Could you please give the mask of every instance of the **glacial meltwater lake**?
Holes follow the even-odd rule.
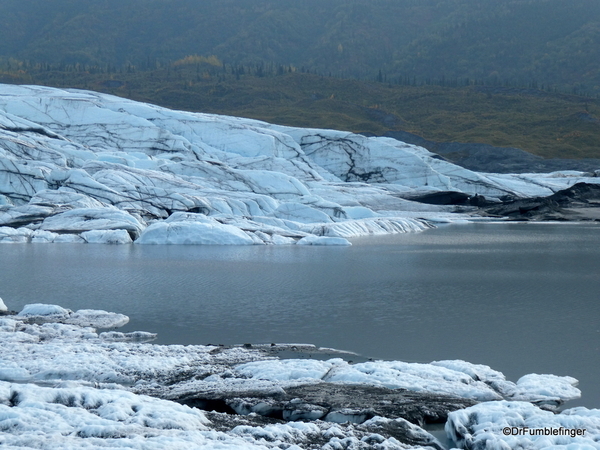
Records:
[[[583,398],[565,406],[600,407],[600,224],[574,224],[476,223],[444,226],[421,233],[354,239],[352,247],[273,246],[245,246],[241,247],[50,244],[9,244],[0,246],[0,294],[9,308],[18,311],[27,303],[54,303],[70,309],[102,309],[130,315],[131,321],[123,331],[143,330],[158,333],[157,343],[172,344],[308,343],[356,352],[366,357],[422,362],[444,359],[462,359],[501,370],[513,382],[526,373],[548,373],[578,377]]]

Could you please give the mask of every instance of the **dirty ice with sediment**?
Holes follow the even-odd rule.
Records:
[[[122,333],[114,329],[127,323],[128,316],[99,310],[70,311],[59,305],[28,304],[18,313],[0,315],[0,447],[10,449],[98,449],[277,449],[368,450],[445,449],[448,443],[425,430],[432,422],[444,424],[447,435],[458,449],[587,449],[600,447],[600,410],[579,407],[561,410],[562,404],[580,396],[576,380],[567,376],[528,374],[514,383],[493,368],[458,360],[436,361],[428,364],[393,361],[368,361],[354,364],[338,357],[326,360],[279,358],[274,350],[286,345],[250,346],[155,345],[149,342],[156,336],[147,332]],[[532,437],[506,436],[502,431],[506,427],[585,429],[585,434],[574,438],[568,436]]]

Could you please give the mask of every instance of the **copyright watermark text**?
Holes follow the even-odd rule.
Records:
[[[579,436],[584,436],[586,432],[586,429],[575,428],[553,427],[536,428],[522,427],[504,427],[502,431],[505,436],[568,436],[573,438]]]

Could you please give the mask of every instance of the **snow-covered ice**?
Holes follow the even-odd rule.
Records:
[[[176,111],[93,92],[32,86],[0,85],[0,243],[41,242],[113,243],[230,244],[236,245],[349,244],[345,240],[315,239],[320,237],[343,238],[424,230],[439,221],[462,221],[470,217],[468,207],[459,215],[454,207],[427,205],[406,199],[418,194],[452,191],[491,198],[548,195],[581,181],[596,183],[600,180],[579,172],[507,175],[477,173],[435,158],[425,149],[388,138],[372,138],[341,131],[284,127],[249,119]],[[178,214],[194,214],[204,219],[168,220]]]
[[[459,448],[471,449],[546,448],[600,448],[600,411],[574,407],[556,414],[557,406],[580,395],[574,378],[549,375],[527,374],[514,383],[490,367],[458,360],[439,361],[428,364],[407,363],[398,361],[371,361],[353,364],[339,358],[324,360],[302,359],[278,359],[261,347],[165,346],[146,343],[156,335],[146,332],[98,331],[123,326],[130,318],[121,314],[97,310],[71,311],[60,306],[38,303],[27,305],[16,315],[0,315],[0,445],[4,448],[140,448],[267,449],[284,448],[307,449],[372,449],[444,448],[431,435],[401,417],[373,416],[373,407],[351,405],[329,409],[314,400],[291,397],[282,412],[283,420],[264,418],[256,414],[270,414],[277,410],[277,402],[285,392],[299,392],[313,385],[317,391],[327,386],[334,392],[344,385],[355,390],[359,386],[425,395],[430,399],[463,399],[473,406],[449,411],[446,431]],[[180,403],[187,398],[219,400],[245,416],[203,411]],[[504,427],[518,429],[585,429],[585,435],[504,435]]]
[[[450,413],[445,427],[448,434],[460,448],[472,450],[478,449],[495,450],[520,449],[546,449],[579,450],[600,448],[600,410],[581,407],[564,410],[558,414],[541,410],[530,403],[501,401],[483,403],[458,411]]]
[[[125,315],[99,310],[93,310],[87,309],[74,312],[56,305],[36,303],[25,305],[15,318],[25,318],[30,321],[49,322],[62,323],[76,325],[83,327],[106,328],[118,328],[124,326],[129,322],[129,318]]]
[[[248,377],[265,380],[306,380],[351,383],[362,383],[396,389],[401,388],[411,390],[453,395],[480,401],[488,401],[506,399],[527,401],[557,406],[569,400],[579,398],[581,393],[575,386],[578,382],[574,378],[532,374],[522,377],[516,384],[505,379],[504,375],[486,366],[473,364],[463,361],[443,361],[426,364],[391,361],[381,361],[350,364],[341,359],[333,359],[326,361],[280,360],[251,362],[238,367],[238,371]]]
[[[29,304],[24,306],[24,307],[18,315],[18,316],[23,317],[47,317],[51,320],[55,320],[66,319],[72,312],[69,310],[56,305],[38,303],[34,304]]]
[[[172,386],[187,379],[199,382],[209,373],[218,378],[234,377],[232,384],[243,379],[241,374],[235,375],[235,367],[242,363],[266,358],[261,352],[240,348],[223,349],[201,346],[163,346],[139,343],[136,338],[147,338],[148,333],[105,332],[98,335],[93,327],[124,325],[126,316],[103,311],[83,310],[74,313],[57,305],[30,304],[17,315],[0,318],[0,444],[1,448],[54,449],[58,448],[211,449],[245,449],[314,448],[316,442],[323,449],[367,449],[373,441],[380,449],[432,448],[427,446],[407,445],[392,437],[385,437],[376,432],[389,427],[401,427],[424,443],[436,443],[433,437],[418,427],[400,419],[375,419],[358,427],[320,422],[311,423],[274,421],[261,424],[259,420],[230,418],[228,414],[208,413],[176,402],[135,393],[147,386]],[[260,390],[262,383],[250,381],[253,387]],[[47,321],[43,323],[30,321],[43,316]]]

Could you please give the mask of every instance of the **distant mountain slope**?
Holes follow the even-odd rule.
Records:
[[[580,83],[590,88],[598,85],[600,62],[600,2],[592,0],[569,1],[559,0],[500,2],[504,6],[489,14],[482,14],[459,24],[450,26],[441,31],[429,33],[417,38],[399,52],[398,61],[414,72],[424,77],[439,77],[440,72],[448,78],[467,77],[482,79],[515,80],[538,80],[542,83],[552,83],[560,85],[574,85]]]
[[[441,2],[437,0],[307,0],[300,2],[288,0],[99,0],[92,2],[69,0],[5,0],[0,3],[0,57],[68,64],[133,65],[142,68],[180,59],[188,55],[215,55],[228,64],[251,64],[265,62],[293,65],[326,74],[366,77],[382,76],[387,79],[409,77],[453,80],[473,78],[515,83],[536,83],[579,88],[591,92],[600,91],[600,2],[592,0],[458,0]]]

